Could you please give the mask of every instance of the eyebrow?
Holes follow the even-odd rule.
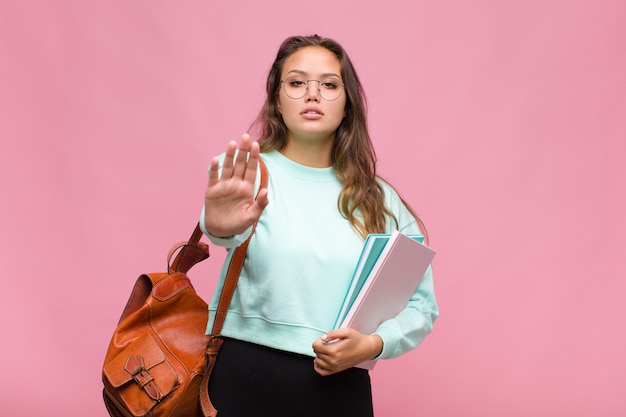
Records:
[[[292,69],[294,70],[290,70],[287,74],[288,75],[292,73],[295,73],[303,75],[307,75],[309,74],[304,71],[296,69]],[[336,74],[331,72],[332,73],[325,73],[321,74],[321,78],[326,77],[335,77],[341,79],[341,77],[340,76]]]

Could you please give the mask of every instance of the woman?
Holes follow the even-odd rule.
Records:
[[[362,334],[350,328],[332,329],[367,233],[390,233],[394,228],[408,234],[420,234],[421,223],[390,185],[375,176],[375,156],[367,129],[365,99],[359,79],[344,49],[336,41],[316,36],[287,38],[282,44],[268,76],[266,101],[255,124],[260,132],[258,143],[245,134],[239,143],[230,142],[224,154],[211,161],[201,226],[214,244],[233,249],[247,238],[254,223],[258,223],[222,332],[225,340],[214,370],[209,389],[210,396],[221,417],[270,416],[373,416],[369,371],[353,367],[366,360],[392,358],[415,348],[431,330],[438,312],[429,269],[406,308],[396,317],[383,323],[374,334]],[[260,157],[266,163],[269,176],[268,188],[260,190],[257,172]],[[215,298],[209,308],[213,317],[217,302]]]

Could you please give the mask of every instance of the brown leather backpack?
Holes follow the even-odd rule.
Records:
[[[174,246],[168,254],[168,272],[144,274],[138,278],[109,345],[104,362],[102,376],[104,386],[103,395],[108,412],[113,417],[137,417],[141,416],[162,417],[215,417],[217,413],[208,396],[208,384],[210,375],[222,342],[220,333],[246,254],[248,244],[255,230],[244,243],[235,249],[220,298],[211,336],[205,335],[208,316],[208,305],[195,291],[187,274],[190,268],[209,257],[209,247],[200,240],[202,232],[197,225],[189,241]],[[261,159],[261,188],[267,187],[267,171]],[[175,252],[179,251],[171,265],[170,260]]]

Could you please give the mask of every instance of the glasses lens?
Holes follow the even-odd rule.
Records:
[[[317,80],[308,80],[302,77],[297,76],[293,76],[287,78],[283,81],[285,92],[291,99],[299,99],[305,96],[309,84],[313,83],[310,88],[316,88],[317,86],[320,95],[324,100],[331,101],[336,100],[342,93],[343,89],[343,85],[338,78],[330,78],[319,81]]]
[[[343,89],[343,85],[339,79],[333,78],[322,80],[319,83],[319,88],[322,98],[328,101],[332,101],[337,99],[341,94]]]
[[[307,87],[307,82],[305,78],[299,77],[288,77],[283,81],[285,92],[290,98],[294,99],[298,99],[303,97],[306,93]]]

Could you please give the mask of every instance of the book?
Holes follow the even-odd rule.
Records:
[[[335,324],[335,328],[352,328],[366,334],[372,334],[382,322],[396,316],[406,306],[435,255],[434,251],[421,243],[421,236],[413,235],[409,236],[397,231],[390,234],[372,234],[367,237],[355,269],[352,280]],[[375,361],[369,361],[358,366],[372,370]]]

